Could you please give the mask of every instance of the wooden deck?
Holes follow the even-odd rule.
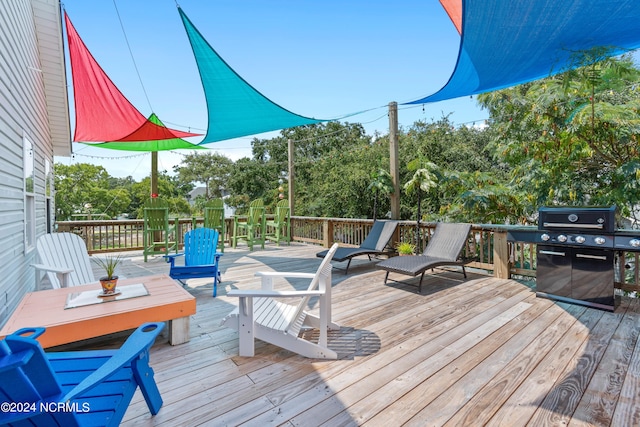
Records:
[[[418,295],[415,286],[393,283],[383,285],[384,272],[373,269],[365,260],[352,263],[349,276],[334,268],[333,281],[333,314],[342,329],[330,334],[330,346],[339,352],[339,361],[310,360],[264,343],[257,343],[255,358],[239,358],[237,333],[218,324],[238,301],[226,296],[225,287],[257,288],[254,272],[264,270],[313,272],[320,262],[316,247],[301,245],[277,247],[269,244],[265,250],[226,249],[221,262],[223,279],[218,298],[211,298],[211,285],[207,280],[193,281],[187,289],[197,298],[197,313],[192,317],[190,342],[175,347],[159,341],[152,350],[151,361],[165,403],[157,416],[151,417],[139,393],[126,414],[123,425],[187,425],[386,426],[487,426],[601,425],[622,426],[640,425],[640,308],[637,300],[624,298],[615,314],[538,298],[530,288],[519,282],[471,273],[466,281],[460,273],[436,271],[436,275],[425,278],[423,293]],[[128,266],[127,276],[167,271],[166,263],[157,259],[144,264],[136,260]],[[281,282],[279,286],[303,286],[303,282],[288,284]]]

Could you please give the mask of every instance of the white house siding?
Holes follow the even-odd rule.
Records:
[[[51,74],[52,61],[51,52],[41,56],[41,50],[48,31],[52,34],[51,39],[55,45],[56,38],[61,44],[61,33],[56,34],[54,30],[36,31],[36,20],[41,27],[48,22],[54,28],[60,25],[58,0],[0,0],[0,215],[0,326],[4,324],[26,292],[33,291],[35,286],[34,270],[30,265],[36,261],[34,248],[25,246],[25,205],[23,167],[23,140],[26,135],[33,145],[36,237],[46,232],[45,191],[45,158],[53,164],[54,140],[69,140],[68,117],[52,118],[50,112],[60,111],[60,100],[55,99],[56,90],[51,89],[57,73],[63,73],[56,80],[64,82],[64,62],[59,48],[61,69]],[[66,112],[66,83],[62,83],[62,88],[57,88],[57,92],[63,94]],[[45,91],[45,79],[50,87]],[[34,19],[34,10],[40,15]]]

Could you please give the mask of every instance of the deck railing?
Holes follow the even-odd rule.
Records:
[[[472,235],[463,253],[464,257],[471,260],[469,267],[485,270],[500,278],[508,278],[513,276],[535,278],[536,272],[536,244],[507,241],[507,228],[498,226],[473,224]],[[112,220],[66,221],[57,223],[57,230],[61,232],[73,232],[84,238],[90,254],[119,251],[143,250],[143,219],[139,220]],[[373,219],[359,219],[304,217],[295,216],[291,218],[291,235],[293,241],[302,242],[328,247],[334,242],[354,246],[360,245],[369,232],[373,224]],[[616,287],[631,292],[640,292],[639,262],[640,254],[620,252],[616,256]],[[417,252],[421,252],[435,228],[435,223],[422,223],[416,232],[416,221],[399,221],[399,225],[392,241],[394,245],[402,241],[407,241],[417,245]],[[179,245],[187,231],[202,224],[203,218],[176,218],[178,239]],[[233,218],[227,218],[225,240],[225,244],[230,244],[233,231]]]

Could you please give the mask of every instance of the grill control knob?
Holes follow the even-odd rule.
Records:
[[[559,235],[557,238],[558,241],[562,243],[566,242],[567,240],[567,236],[565,235]]]
[[[594,242],[599,245],[601,245],[605,243],[606,241],[607,240],[603,237],[599,236],[594,238]]]
[[[540,236],[541,240],[546,242],[546,240],[547,242],[550,238],[549,234],[545,233]]]
[[[575,242],[581,244],[585,242],[586,240],[584,236],[576,236],[575,238]]]
[[[635,247],[640,247],[640,239],[631,239],[629,242],[630,246]]]

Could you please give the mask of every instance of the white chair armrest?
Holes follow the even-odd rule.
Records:
[[[63,267],[58,267],[50,266],[42,264],[32,264],[30,265],[36,269],[36,270],[49,271],[53,272],[57,274],[68,274],[74,271],[74,269],[73,268]]]
[[[317,290],[311,291],[284,291],[262,290],[231,290],[227,292],[227,296],[232,297],[238,297],[242,298],[247,297],[291,297],[314,296],[321,296],[325,293]]]

